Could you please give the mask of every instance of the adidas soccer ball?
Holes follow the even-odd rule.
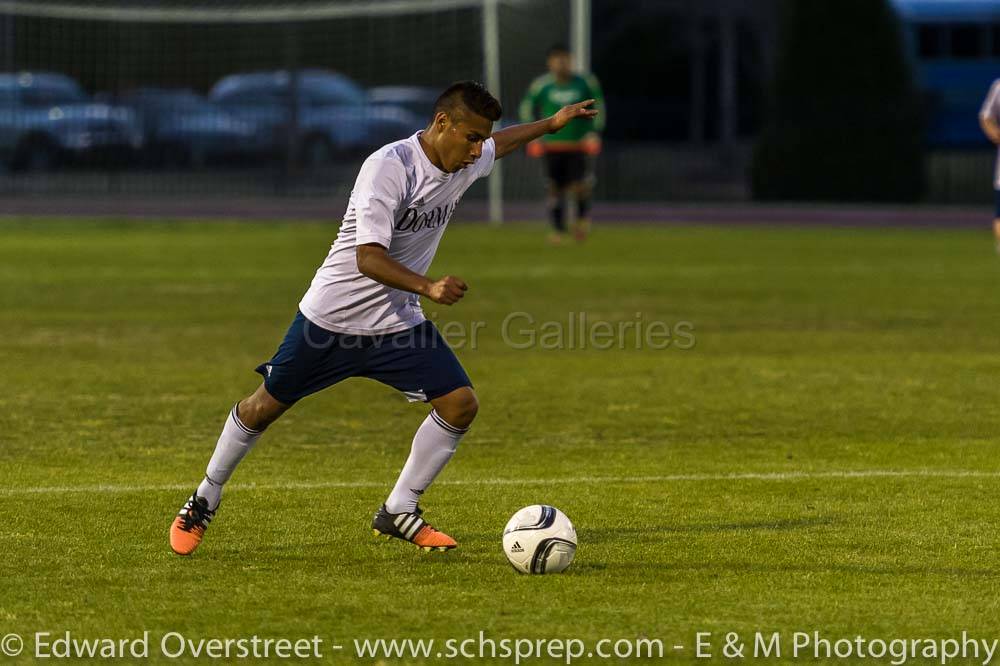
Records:
[[[577,544],[577,536],[574,526],[566,515],[554,507],[546,505],[532,505],[517,511],[508,522],[503,533],[503,546],[505,554],[510,562],[517,571],[528,574],[541,574],[562,572],[569,566],[575,555]]]

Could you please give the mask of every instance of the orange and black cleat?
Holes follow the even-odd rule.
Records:
[[[414,544],[425,551],[446,551],[457,547],[456,541],[446,534],[439,531],[421,518],[423,512],[419,507],[413,512],[404,512],[396,514],[389,513],[383,504],[373,518],[372,527],[375,534],[390,538],[397,538]]]
[[[170,545],[172,550],[179,555],[191,555],[202,541],[204,532],[217,511],[208,509],[208,501],[194,493],[188,500],[178,513],[170,528]]]

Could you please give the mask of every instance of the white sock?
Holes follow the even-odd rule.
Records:
[[[197,495],[206,499],[211,510],[215,510],[220,502],[223,485],[227,482],[238,464],[251,449],[263,432],[248,428],[240,420],[237,414],[238,403],[231,410],[206,471],[206,476],[197,489]]]
[[[433,409],[418,429],[414,437],[410,454],[402,470],[395,486],[385,504],[387,511],[391,513],[412,512],[416,509],[419,498],[448,462],[454,453],[459,442],[468,429],[457,428],[447,423]]]

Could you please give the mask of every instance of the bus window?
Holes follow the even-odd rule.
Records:
[[[950,52],[951,57],[958,59],[975,59],[983,57],[983,33],[979,25],[973,24],[958,24],[951,27]]]
[[[927,59],[940,58],[944,56],[944,27],[937,24],[921,24],[917,26],[918,56],[922,59]]]

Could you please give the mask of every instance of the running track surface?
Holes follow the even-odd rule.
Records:
[[[989,229],[993,214],[988,205],[977,207],[809,204],[688,204],[669,202],[595,203],[593,211],[594,221],[602,223],[662,223],[745,224],[910,227],[978,228]],[[0,216],[13,217],[39,216],[82,217],[237,219],[260,220],[294,219],[339,221],[347,203],[343,199],[320,198],[287,199],[277,198],[113,198],[91,197],[69,198],[26,197],[22,198],[0,198]],[[543,221],[547,215],[540,202],[505,202],[505,219],[513,221]],[[471,200],[461,203],[454,219],[464,221],[486,220],[488,214],[485,201]]]

